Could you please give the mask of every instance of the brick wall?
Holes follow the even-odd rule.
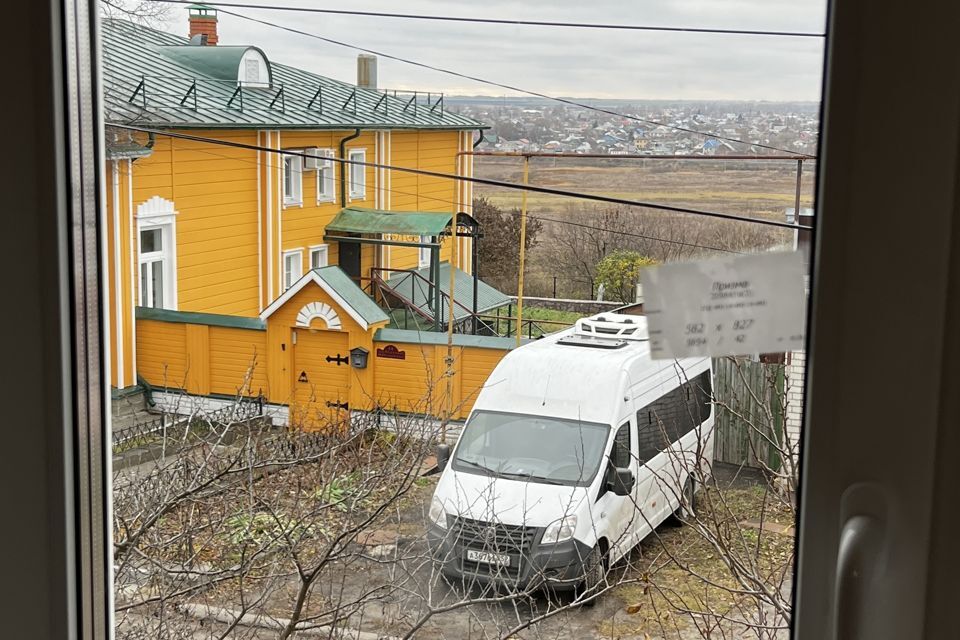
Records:
[[[786,370],[786,376],[785,387],[787,396],[786,413],[786,435],[795,456],[798,452],[802,422],[803,398],[803,388],[805,376],[806,356],[804,351],[795,351],[790,353]]]

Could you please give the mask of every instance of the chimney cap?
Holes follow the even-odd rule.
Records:
[[[187,7],[190,17],[211,17],[216,18],[217,14],[217,10],[211,6],[200,4],[192,4]]]

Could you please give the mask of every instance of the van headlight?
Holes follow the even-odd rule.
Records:
[[[440,499],[435,494],[432,499],[429,511],[429,518],[435,525],[443,529],[447,529],[446,511]]]
[[[552,544],[562,542],[573,538],[577,523],[577,515],[569,515],[548,525],[541,540],[541,544]]]

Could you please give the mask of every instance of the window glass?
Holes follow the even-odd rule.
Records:
[[[285,204],[298,204],[302,202],[302,159],[298,156],[285,156],[284,161],[283,183],[284,189],[284,200]]]
[[[328,266],[328,247],[325,246],[312,248],[310,254],[310,268],[313,269]]]
[[[639,457],[641,461],[649,460],[691,431],[709,417],[711,412],[711,375],[709,371],[703,373],[666,393],[637,412]]]
[[[418,267],[423,268],[429,266],[431,255],[431,247],[418,247]],[[432,242],[432,236],[420,236],[420,242],[425,243]]]
[[[302,275],[302,253],[299,251],[285,253],[283,257],[284,275],[284,289],[290,288]]]
[[[160,229],[141,230],[141,243],[140,247],[141,253],[149,253],[162,250],[162,234]]]
[[[465,428],[454,458],[454,468],[461,471],[514,478],[555,482],[566,484],[584,484],[590,482],[600,466],[609,431],[606,425],[537,416],[484,411],[478,411],[471,418]]]
[[[612,464],[616,467],[621,468],[625,468],[630,466],[631,458],[631,448],[630,423],[628,422],[620,427],[615,436],[610,458]]]
[[[317,152],[319,157],[317,167],[317,201],[332,201],[335,197],[335,175],[333,163],[329,158],[333,156],[332,150],[328,149],[322,149]]]
[[[349,169],[350,181],[350,195],[354,198],[361,198],[365,196],[366,184],[366,167],[363,165],[351,164]],[[365,151],[361,150],[356,150],[349,153],[349,160],[356,162],[365,162]]]

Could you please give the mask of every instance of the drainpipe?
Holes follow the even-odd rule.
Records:
[[[482,129],[478,129],[479,136],[478,138],[473,144],[472,148],[475,150],[484,140],[484,130]]]
[[[345,162],[340,162],[340,194],[342,207],[347,207],[347,198],[346,179],[347,167]],[[362,134],[360,128],[356,128],[354,133],[342,139],[339,144],[339,151],[341,160],[346,160],[346,143],[357,138]]]

